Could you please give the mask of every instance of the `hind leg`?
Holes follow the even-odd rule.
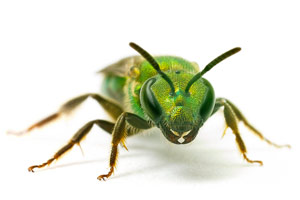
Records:
[[[121,107],[97,94],[91,93],[87,94],[85,94],[72,99],[68,101],[64,104],[61,107],[58,111],[32,125],[23,131],[17,132],[8,132],[11,134],[18,135],[22,135],[27,133],[36,128],[41,127],[55,120],[61,116],[66,115],[70,113],[74,110],[81,104],[89,97],[93,98],[97,102],[116,120],[123,111]]]
[[[275,147],[279,148],[286,147],[290,148],[292,146],[288,145],[279,145],[271,141],[265,137],[264,137],[262,133],[255,128],[255,127],[251,125],[238,108],[232,103],[228,100],[223,98],[218,98],[217,101],[218,102],[225,106],[230,107],[230,108],[235,115],[237,120],[243,122],[244,124],[248,129],[262,140]]]

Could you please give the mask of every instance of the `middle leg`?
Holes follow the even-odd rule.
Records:
[[[114,125],[115,124],[104,120],[94,120],[92,121],[91,121],[86,124],[76,132],[69,142],[54,154],[54,156],[45,162],[39,165],[34,165],[29,167],[27,171],[34,172],[35,167],[36,168],[42,168],[46,166],[46,165],[50,165],[53,161],[57,160],[64,154],[72,148],[75,144],[80,145],[80,143],[83,139],[90,131],[95,123],[98,126],[108,132],[112,132]]]

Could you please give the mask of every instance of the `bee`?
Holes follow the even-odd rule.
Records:
[[[158,127],[167,140],[172,143],[179,145],[186,144],[192,142],[197,135],[199,130],[207,120],[211,116],[222,108],[226,124],[225,130],[230,127],[235,137],[238,148],[244,159],[250,163],[264,164],[259,160],[252,160],[247,157],[247,151],[239,130],[238,123],[241,122],[257,136],[266,142],[276,147],[289,147],[289,145],[277,145],[266,138],[255,128],[250,124],[241,112],[232,102],[225,98],[216,98],[214,90],[210,82],[202,76],[223,60],[235,54],[242,49],[238,47],[234,48],[224,53],[213,60],[200,71],[197,64],[179,57],[169,56],[161,56],[153,57],[146,51],[135,43],[128,44],[141,55],[135,56],[125,58],[107,67],[100,71],[105,77],[103,87],[104,95],[93,93],[85,94],[72,99],[63,104],[57,112],[34,124],[22,132],[18,132],[19,135],[27,133],[36,128],[41,127],[65,114],[68,114],[88,98],[92,98],[102,106],[114,120],[114,122],[98,119],[90,121],[77,131],[67,144],[57,151],[52,158],[41,164],[30,166],[27,171],[33,172],[37,168],[42,168],[57,160],[75,145],[79,145],[82,140],[90,131],[95,124],[112,135],[110,159],[109,164],[110,168],[108,173],[98,176],[98,180],[105,180],[113,174],[118,156],[118,146],[121,145],[126,149],[125,141],[126,137],[139,133],[144,130],[154,127]]]

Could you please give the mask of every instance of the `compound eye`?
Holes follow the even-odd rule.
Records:
[[[210,116],[213,111],[214,106],[215,102],[215,98],[214,91],[212,87],[209,82],[204,79],[203,79],[206,86],[207,86],[207,90],[204,98],[200,108],[200,115],[203,121],[203,122],[207,120]]]
[[[155,97],[151,88],[151,86],[155,83],[156,79],[155,78],[151,78],[144,83],[141,89],[140,98],[141,104],[145,112],[155,123],[159,122],[162,115],[162,110],[160,105]]]

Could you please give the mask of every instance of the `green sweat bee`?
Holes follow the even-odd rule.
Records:
[[[222,108],[224,114],[226,125],[225,129],[230,128],[235,136],[238,147],[245,160],[250,163],[257,163],[262,165],[262,161],[248,159],[246,147],[242,139],[238,126],[238,122],[242,122],[257,136],[268,143],[276,147],[290,146],[288,145],[278,145],[265,138],[262,134],[249,123],[241,112],[232,102],[225,98],[216,98],[214,90],[210,82],[202,76],[217,64],[241,50],[239,47],[230,50],[217,57],[208,64],[200,72],[198,65],[179,57],[167,56],[162,56],[152,57],[150,54],[135,43],[130,43],[130,46],[140,54],[140,56],[134,56],[123,59],[99,71],[105,75],[103,89],[105,96],[94,93],[85,94],[72,99],[63,104],[57,112],[38,122],[18,134],[26,133],[35,128],[40,127],[75,109],[84,101],[90,97],[100,104],[114,120],[114,122],[98,119],[88,122],[77,131],[67,144],[57,151],[52,158],[39,165],[33,165],[27,169],[33,173],[35,168],[41,168],[51,164],[54,161],[58,159],[75,145],[79,145],[81,141],[89,132],[95,124],[109,133],[112,134],[111,151],[109,163],[110,169],[108,173],[98,176],[98,180],[104,180],[112,175],[115,168],[118,155],[118,148],[119,144],[126,148],[125,141],[126,137],[139,133],[143,130],[158,127],[167,140],[178,145],[190,143],[195,139],[199,130],[207,120],[212,115]]]

